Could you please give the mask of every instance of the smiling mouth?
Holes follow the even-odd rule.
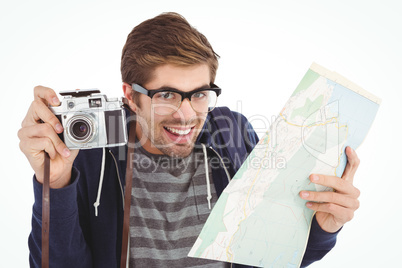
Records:
[[[185,129],[181,128],[165,127],[163,128],[172,134],[180,136],[184,136],[189,134],[194,127],[186,128]]]

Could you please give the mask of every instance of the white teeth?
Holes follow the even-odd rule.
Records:
[[[177,129],[169,127],[166,127],[166,129],[173,133],[180,135],[186,135],[190,133],[191,129],[192,128],[181,130],[183,129]]]

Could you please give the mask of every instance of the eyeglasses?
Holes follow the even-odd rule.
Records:
[[[171,89],[149,90],[135,83],[131,85],[133,89],[138,92],[146,95],[151,98],[151,103],[153,107],[155,113],[161,115],[168,115],[172,114],[177,111],[180,107],[182,102],[187,98],[190,102],[191,106],[195,112],[202,113],[207,113],[213,110],[216,106],[217,98],[221,93],[221,89],[215,85],[211,83],[211,88],[199,89],[194,90],[189,92],[183,92],[176,89]]]

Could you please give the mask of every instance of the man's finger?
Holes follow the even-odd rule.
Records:
[[[60,104],[60,102],[54,90],[50,88],[41,86],[36,86],[34,89],[34,99],[36,100],[40,100],[46,104],[49,104],[53,106],[56,106]]]
[[[360,205],[360,204],[357,198],[342,194],[336,193],[331,191],[323,192],[305,191],[301,191],[299,196],[303,199],[316,202],[325,203],[331,203],[339,205],[346,208],[350,208],[354,210],[358,209]]]
[[[351,220],[354,216],[354,210],[350,209],[331,203],[322,203],[308,202],[307,201],[306,206],[311,209],[318,212],[322,212],[332,214],[337,221],[342,225],[347,222]]]
[[[347,158],[348,162],[343,173],[342,178],[349,181],[353,183],[354,176],[360,163],[360,161],[356,153],[351,147],[347,147],[345,151],[346,151]]]
[[[42,138],[35,138],[28,140],[21,140],[19,145],[22,152],[29,158],[36,158],[40,154],[42,158],[42,152],[45,151],[48,153],[50,158],[53,159],[57,156],[57,153],[55,148],[52,142],[49,138],[45,137],[40,137]]]
[[[350,181],[347,181],[339,178],[335,176],[324,175],[320,174],[313,174],[309,177],[311,182],[317,184],[335,189],[337,192],[346,194],[352,196],[358,196],[359,194],[358,189],[353,186]]]
[[[18,132],[18,137],[22,140],[27,140],[35,138],[41,138],[45,137],[49,138],[53,145],[53,146],[60,155],[64,157],[69,157],[71,153],[69,149],[67,147],[59,137],[54,131],[51,125],[47,123],[43,123],[43,124],[36,125],[23,128]]]
[[[63,130],[63,128],[61,124],[57,118],[43,102],[39,100],[34,100],[36,101],[33,101],[25,118],[22,123],[22,127],[26,127],[33,126],[39,124],[41,120],[45,123],[49,123],[57,133],[61,133]]]

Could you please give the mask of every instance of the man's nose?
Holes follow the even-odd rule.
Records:
[[[196,116],[196,113],[192,107],[190,102],[187,98],[183,100],[178,110],[174,113],[173,112],[173,117],[178,118],[186,122],[188,122],[188,121]]]

